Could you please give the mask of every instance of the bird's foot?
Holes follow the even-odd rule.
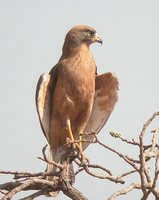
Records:
[[[83,151],[82,142],[82,134],[79,135],[79,140],[78,144],[75,140],[72,132],[70,120],[68,118],[66,125],[67,123],[67,127],[69,135],[69,139],[70,139],[69,143],[72,143],[72,146],[74,150],[78,152],[78,155],[82,165],[84,164],[88,164],[89,162],[88,158],[86,157]]]
[[[70,138],[67,138],[67,140],[66,147],[69,148],[69,152],[70,152],[73,158],[73,161],[76,157],[77,158],[80,160],[81,164],[81,165],[85,165],[89,164],[89,160],[85,155],[82,148],[81,149],[81,145],[80,145],[78,140],[78,144],[76,140],[72,141],[71,142]]]

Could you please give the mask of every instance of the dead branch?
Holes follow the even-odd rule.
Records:
[[[112,148],[107,145],[104,144],[98,140],[97,136],[95,136],[95,141],[94,142],[99,144],[101,146],[105,148],[106,149],[107,149],[112,152],[116,154],[121,158],[127,163],[130,165],[137,171],[139,170],[138,166],[132,161],[131,162],[131,158],[130,158],[126,155],[124,155],[116,150]]]
[[[103,170],[105,172],[111,176],[112,176],[112,172],[104,167],[96,164],[97,165],[89,164],[86,166],[89,168],[95,168]],[[84,170],[83,166],[82,168],[79,168],[77,172],[76,170],[75,176],[76,175],[79,173]],[[81,165],[80,164],[76,162],[76,164],[80,167]]]
[[[48,160],[45,152],[48,145],[45,145],[42,149],[43,158],[41,157],[36,157],[39,159],[47,163],[54,165],[61,170],[63,170],[63,165],[60,164],[55,162],[49,162],[49,160]]]
[[[152,115],[152,116],[143,126],[143,127],[139,136],[139,148],[140,152],[139,159],[140,159],[139,166],[140,164],[139,168],[137,168],[131,163],[129,163],[135,169],[132,173],[136,172],[139,174],[141,183],[133,183],[121,190],[116,192],[107,199],[111,200],[115,200],[118,196],[125,195],[129,192],[135,189],[139,189],[142,190],[143,194],[141,200],[146,200],[151,193],[156,197],[156,200],[159,199],[159,188],[157,188],[157,183],[159,175],[159,147],[157,143],[157,138],[159,130],[158,128],[154,130],[150,133],[152,133],[151,145],[144,145],[144,137],[146,133],[147,128],[151,123],[159,114],[159,112],[157,112]],[[150,167],[149,169],[146,162],[148,161],[147,158],[151,159],[154,158],[156,159],[155,168],[154,177],[150,176]],[[124,142],[131,144],[132,143],[124,139]],[[133,162],[132,158],[131,161]],[[125,160],[127,163],[128,163],[127,161]]]
[[[127,194],[129,192],[135,189],[141,189],[141,184],[133,183],[127,187],[126,188],[114,193],[114,194],[109,197],[108,200],[114,200],[116,197]]]
[[[126,145],[130,145],[134,148],[138,148],[139,152],[139,160],[135,160],[135,159],[118,151],[118,150],[111,147],[101,142],[98,138],[95,132],[92,131],[90,134],[95,138],[91,141],[84,139],[72,142],[68,139],[66,146],[66,152],[64,156],[64,162],[60,164],[55,162],[50,163],[47,158],[45,153],[47,145],[42,150],[42,157],[37,157],[46,163],[52,164],[59,168],[59,172],[51,173],[44,172],[34,173],[29,172],[7,171],[1,170],[0,174],[7,175],[13,175],[14,181],[7,182],[0,185],[0,192],[2,196],[1,200],[9,200],[18,193],[22,191],[28,191],[33,190],[36,191],[20,200],[32,200],[39,196],[44,195],[48,195],[50,192],[59,190],[63,192],[65,195],[74,200],[88,200],[82,193],[72,186],[73,181],[70,178],[68,167],[66,167],[68,162],[70,163],[75,162],[78,167],[77,171],[75,173],[75,177],[80,173],[84,172],[91,176],[95,178],[104,179],[115,183],[126,184],[124,180],[125,177],[128,177],[132,174],[137,174],[140,178],[138,183],[132,183],[121,190],[114,193],[107,199],[113,200],[122,195],[126,195],[127,193],[137,189],[142,191],[142,196],[141,200],[146,200],[152,193],[156,199],[159,199],[159,189],[157,185],[159,178],[159,146],[158,142],[159,128],[156,129],[151,132],[151,140],[150,144],[146,145],[144,143],[144,139],[148,127],[151,123],[159,114],[159,112],[155,112],[152,116],[144,125],[139,135],[139,141],[125,139],[120,134],[115,132],[111,132],[111,136],[120,139],[120,142],[124,142]],[[129,171],[117,176],[115,176],[113,172],[105,167],[97,164],[91,164],[89,160],[85,158],[82,151],[77,146],[75,149],[73,143],[78,143],[80,142],[95,143],[99,145],[106,150],[122,159],[128,165],[133,169]],[[155,164],[154,168],[148,166],[148,161],[154,158]],[[54,181],[50,181],[46,180],[46,176],[55,176],[58,178]],[[97,169],[100,173],[95,173]],[[153,176],[152,175],[152,170],[154,169]],[[83,160],[86,159],[86,162]]]

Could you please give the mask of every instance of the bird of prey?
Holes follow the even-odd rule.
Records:
[[[111,72],[98,75],[97,72],[96,65],[89,47],[93,43],[102,43],[102,40],[94,28],[84,25],[77,25],[70,30],[66,35],[62,50],[62,54],[57,64],[52,68],[50,72],[41,75],[38,82],[36,92],[36,106],[42,130],[50,146],[49,161],[60,162],[63,154],[66,152],[64,147],[68,137],[71,140],[79,140],[81,133],[84,139],[92,140],[92,135],[87,135],[84,133],[89,133],[93,130],[94,132],[98,133],[107,121],[118,99],[118,78]],[[50,172],[54,170],[54,166],[49,164],[46,171]],[[84,150],[88,145],[88,143],[82,143],[82,149]]]

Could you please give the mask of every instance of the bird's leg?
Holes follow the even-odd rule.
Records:
[[[69,135],[70,138],[72,142],[74,141],[74,137],[72,132],[70,120],[68,119],[66,123]]]
[[[76,148],[77,146],[78,150],[79,148],[81,153],[82,149],[82,145],[80,141],[80,145],[76,143],[74,143],[75,140],[73,134],[70,121],[68,118],[67,122],[66,122],[69,135],[69,137],[71,141],[72,143],[73,141],[73,147]]]
[[[77,148],[79,151],[81,158],[81,162],[84,163],[85,163],[85,161],[89,162],[88,159],[88,157],[87,159],[83,152],[82,141],[81,142],[82,138],[82,133],[79,134],[79,140],[80,140],[79,144],[75,143],[74,142],[75,140],[74,139],[73,132],[72,132],[70,120],[68,119],[66,123],[69,135],[70,140],[74,143],[73,144],[73,148]]]

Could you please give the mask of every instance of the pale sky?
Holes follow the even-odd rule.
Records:
[[[95,44],[91,47],[98,69],[98,73],[103,73],[109,71],[115,72],[119,78],[120,82],[120,87],[119,100],[113,113],[108,122],[102,130],[99,136],[102,141],[122,152],[134,156],[136,152],[133,149],[110,137],[109,132],[110,130],[121,132],[124,137],[137,139],[143,124],[155,111],[159,111],[159,17],[159,0],[100,0],[96,1],[92,0],[82,0],[78,1],[72,0],[64,1],[60,0],[56,1],[50,0],[0,0],[0,67],[1,71],[0,76],[0,131],[0,158],[1,162],[0,166],[0,170],[21,171],[39,172],[45,170],[45,164],[36,158],[41,155],[41,149],[46,144],[46,140],[42,133],[36,112],[34,99],[36,84],[40,74],[47,72],[56,64],[61,54],[61,50],[65,35],[72,26],[79,24],[83,24],[93,26],[102,37],[104,42],[102,46]],[[106,199],[114,192],[125,186],[113,183],[106,180],[100,180],[84,175],[78,175],[75,186],[91,200],[99,199],[102,200]],[[86,154],[94,164],[101,164],[113,171],[115,175],[119,175],[126,170],[131,169],[114,155],[94,145],[87,149]],[[117,198],[123,200],[134,198],[140,200],[140,193],[134,192],[125,197]],[[60,193],[58,200],[67,200],[68,198]],[[7,181],[5,176],[0,175],[0,183]],[[151,127],[157,129],[158,121]],[[132,176],[130,182],[134,182],[137,178]],[[45,199],[45,197],[40,197],[39,200]]]

